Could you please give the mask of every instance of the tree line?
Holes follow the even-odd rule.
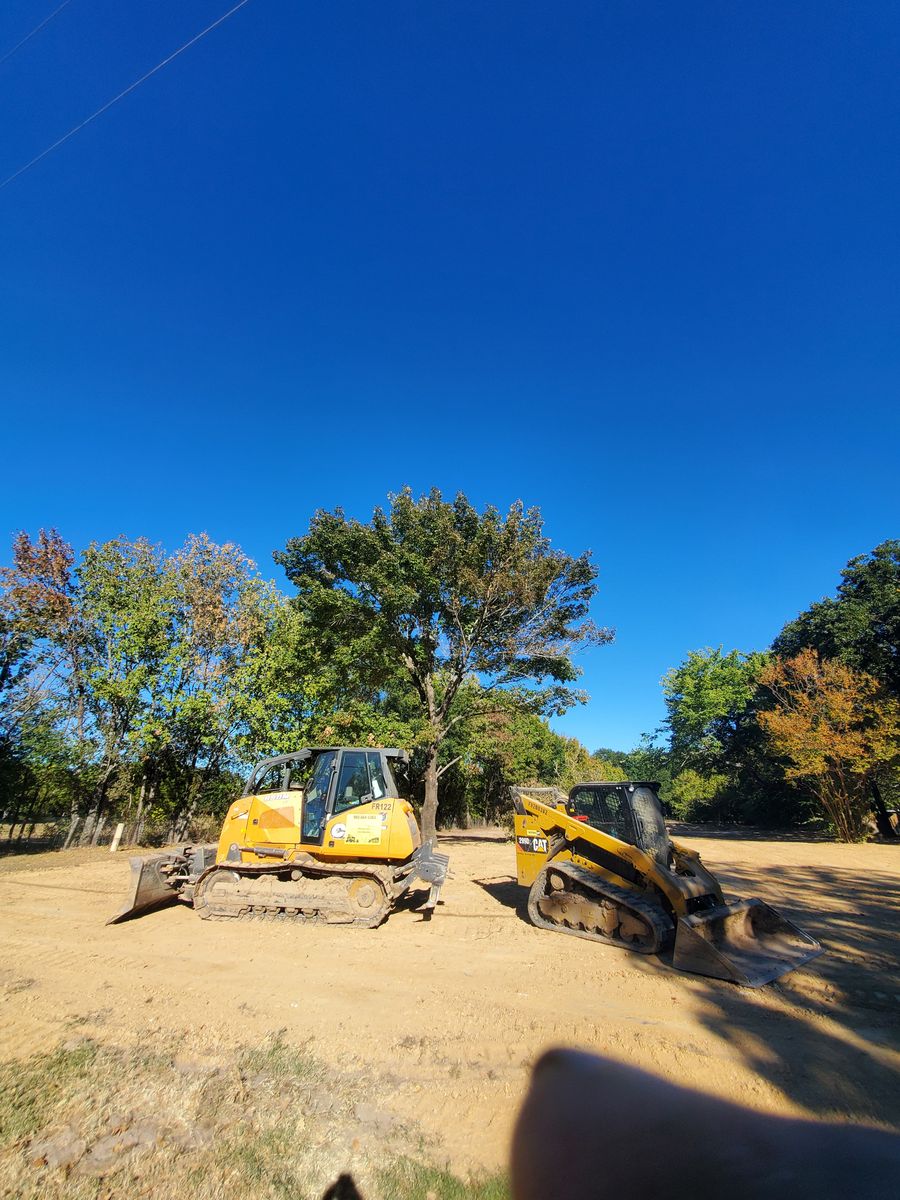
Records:
[[[678,817],[786,824],[822,814],[842,837],[860,837],[870,805],[893,797],[898,763],[898,640],[900,543],[887,543],[847,567],[837,598],[811,606],[763,653],[696,651],[663,679],[668,716],[664,728],[632,751],[589,750],[552,730],[548,721],[586,698],[578,686],[577,652],[614,636],[589,619],[598,574],[589,554],[570,555],[550,545],[538,508],[477,509],[461,494],[447,501],[437,489],[418,498],[405,488],[363,523],[338,510],[316,512],[306,531],[273,555],[295,590],[289,596],[264,578],[238,547],[195,535],[171,555],[143,539],[117,538],[76,553],[55,530],[15,538],[10,565],[0,571],[0,823],[11,836],[38,819],[58,821],[71,841],[96,842],[112,820],[126,822],[130,840],[140,841],[151,827],[167,837],[182,838],[199,816],[220,814],[254,760],[312,744],[394,744],[413,749],[410,784],[426,827],[503,817],[511,783],[569,786],[582,779],[659,778],[669,810]]]
[[[880,833],[893,835],[888,809],[900,805],[900,541],[890,540],[847,563],[834,596],[816,602],[786,624],[766,650],[747,653],[709,649],[695,651],[662,679],[666,705],[664,769],[670,811],[688,820],[716,820],[780,826],[821,818],[845,841],[865,836],[872,813]]]

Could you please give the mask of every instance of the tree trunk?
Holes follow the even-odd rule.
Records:
[[[151,813],[155,801],[157,784],[156,776],[150,778],[149,789],[146,798],[142,798],[131,841],[135,845],[141,845],[144,834],[144,830],[147,814]]]
[[[76,812],[71,815],[69,829],[63,844],[63,849],[68,849],[74,841],[74,838],[80,818]]]
[[[438,745],[432,745],[427,748],[426,766],[424,774],[425,794],[421,815],[422,819],[422,830],[423,842],[436,838],[436,816],[438,804]]]
[[[147,796],[148,776],[146,769],[142,776],[140,791],[135,817],[124,840],[126,844],[138,844],[138,837],[143,824],[145,805],[145,800]]]
[[[173,826],[173,841],[180,842],[185,839],[189,825],[194,816],[196,805],[196,801],[192,801],[187,808],[185,808]]]
[[[110,780],[115,769],[115,765],[108,761],[102,776],[95,790],[94,798],[83,829],[79,844],[83,846],[90,844],[96,844],[96,840],[92,841],[89,840],[101,823],[101,814],[105,803],[107,790]]]
[[[95,846],[99,843],[107,818],[105,814],[100,817],[94,829],[90,845]]]
[[[876,778],[873,776],[870,782],[877,829],[880,835],[888,839],[894,839],[898,837],[898,832],[894,830]]]
[[[80,821],[79,804],[79,798],[76,790],[71,797],[69,807],[69,825],[63,848],[68,848],[73,841],[76,829]]]

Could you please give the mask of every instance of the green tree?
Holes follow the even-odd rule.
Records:
[[[755,652],[747,654],[734,650],[725,654],[721,647],[690,652],[682,664],[666,673],[662,681],[673,762],[673,769],[676,774],[688,766],[701,770],[718,762],[725,738],[732,732],[755,692],[759,672],[767,661],[767,654]]]
[[[878,545],[872,552],[852,558],[842,572],[836,597],[819,600],[785,626],[773,643],[773,651],[781,658],[792,657],[805,648],[814,649],[821,657],[840,661],[879,680],[894,697],[900,699],[900,540],[889,540]]]
[[[133,542],[121,537],[102,544],[92,543],[83,554],[78,570],[78,607],[88,652],[85,665],[86,703],[94,749],[96,780],[82,839],[96,838],[109,787],[117,774],[131,766],[145,739],[147,727],[159,719],[153,708],[166,670],[173,658],[177,625],[177,596],[162,551],[142,538]]]
[[[720,772],[710,772],[703,775],[691,768],[686,768],[677,775],[671,783],[669,799],[670,810],[673,816],[686,821],[702,821],[708,819],[711,814],[720,812],[729,786],[729,776]]]
[[[286,611],[286,602],[273,585],[262,579],[253,563],[233,544],[216,545],[206,534],[192,535],[168,563],[177,611],[175,636],[168,665],[155,701],[154,718],[143,732],[146,752],[157,757],[181,781],[173,814],[176,837],[196,812],[207,809],[219,776],[236,760],[245,761],[271,749],[290,748],[304,732],[310,708],[294,651],[300,634],[297,619]]]
[[[389,511],[377,508],[368,524],[347,518],[342,510],[316,513],[305,536],[291,539],[275,557],[298,590],[296,602],[325,653],[351,660],[377,690],[403,669],[415,697],[424,763],[423,825],[426,837],[434,834],[438,802],[441,748],[454,726],[486,715],[491,709],[559,713],[582,697],[572,686],[579,673],[571,658],[576,646],[611,640],[609,631],[597,629],[586,617],[595,589],[596,570],[585,553],[575,558],[550,546],[539,511],[514,504],[505,515],[491,506],[479,513],[462,494],[446,503],[437,489],[417,499],[406,489],[390,497]]]
[[[221,780],[233,786],[232,767],[264,753],[295,747],[318,718],[315,667],[300,614],[234,545],[217,546],[205,535],[191,537],[180,551],[170,557],[144,540],[117,539],[87,547],[77,564],[74,552],[54,530],[33,540],[23,533],[15,540],[12,565],[0,574],[0,784],[4,798],[0,808],[18,814],[40,806],[45,816],[68,803],[71,820],[85,815],[81,839],[94,839],[111,811],[139,823],[149,812],[182,828],[191,815],[220,802]]]
[[[8,769],[0,773],[0,781],[7,790],[3,808],[16,812],[25,798],[48,794],[40,783],[47,773],[58,777],[52,746],[59,752],[62,771],[73,771],[77,785],[70,796],[70,818],[74,821],[90,784],[91,746],[89,728],[87,668],[90,649],[80,611],[74,552],[56,530],[41,530],[34,540],[22,531],[14,539],[11,565],[0,569],[0,612],[4,641],[4,685],[0,700],[2,707],[4,752]],[[61,798],[50,788],[54,802]]]

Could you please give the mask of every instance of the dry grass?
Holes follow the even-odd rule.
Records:
[[[336,1075],[311,1055],[275,1037],[256,1047],[229,1048],[211,1042],[203,1047],[114,1047],[87,1040],[71,1041],[50,1053],[0,1065],[0,1196],[36,1200],[94,1200],[119,1197],[171,1200],[172,1195],[190,1195],[193,1200],[287,1200],[314,1200],[340,1172],[350,1171],[370,1200],[501,1200],[507,1193],[501,1176],[465,1182],[429,1162],[418,1130],[398,1127],[394,1117],[358,1099],[372,1091],[363,1078]]]

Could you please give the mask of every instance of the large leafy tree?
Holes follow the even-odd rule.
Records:
[[[889,540],[877,545],[872,552],[852,558],[842,572],[836,596],[817,601],[785,626],[774,642],[773,649],[781,658],[788,658],[807,648],[815,650],[821,657],[839,661],[880,681],[889,694],[900,701],[900,540]],[[882,789],[900,795],[896,769],[884,769],[871,773],[869,784],[880,830],[886,836],[895,836],[889,820]]]
[[[594,757],[608,762],[619,769],[625,779],[653,781],[659,784],[661,798],[665,803],[669,800],[671,789],[671,755],[668,747],[658,741],[658,732],[653,734],[644,734],[636,747],[629,751],[623,751],[607,748],[601,748],[595,751]]]
[[[785,626],[773,644],[773,650],[782,658],[794,656],[802,649],[811,648],[824,658],[836,659],[879,680],[896,698],[900,699],[900,540],[889,540],[880,544],[870,553],[852,558],[844,570],[836,596],[818,601]]]
[[[437,489],[417,499],[408,488],[391,497],[388,511],[378,507],[367,524],[347,517],[342,510],[316,512],[306,535],[292,539],[275,556],[298,591],[296,602],[326,658],[345,662],[351,675],[376,693],[402,672],[415,701],[424,766],[423,824],[426,837],[434,834],[438,802],[441,748],[455,726],[495,711],[562,712],[581,697],[572,687],[579,673],[571,658],[577,646],[611,640],[611,632],[596,628],[587,617],[597,573],[587,553],[574,557],[552,547],[544,532],[539,510],[516,503],[504,515],[491,506],[479,513],[462,493],[448,503]]]
[[[271,750],[287,749],[307,737],[314,709],[316,680],[302,673],[303,619],[234,545],[218,546],[204,535],[194,536],[172,557],[144,540],[117,539],[89,546],[79,558],[54,530],[33,539],[23,533],[15,539],[12,565],[0,571],[0,808],[19,813],[38,807],[43,815],[59,815],[66,806],[73,823],[83,815],[82,839],[96,838],[111,809],[138,825],[148,812],[181,825],[197,808],[206,810],[218,800],[221,780],[231,781],[231,766]]]
[[[675,773],[688,767],[701,770],[716,763],[721,755],[723,744],[734,732],[742,714],[755,692],[758,673],[767,660],[767,655],[755,652],[745,654],[735,650],[725,653],[721,647],[690,652],[682,664],[668,671],[662,682]]]
[[[771,692],[775,705],[757,714],[775,752],[787,761],[787,776],[805,781],[843,841],[859,840],[863,835],[868,808],[866,786],[877,768],[900,758],[900,705],[875,678],[835,660],[821,659],[815,651],[806,648],[790,659],[776,659],[762,670],[759,682]]]
[[[8,768],[0,772],[0,787],[4,788],[3,808],[15,813],[47,793],[42,784],[49,776],[67,776],[74,784],[64,792],[73,819],[92,784],[88,670],[90,647],[78,600],[78,583],[73,549],[54,528],[33,538],[21,531],[13,541],[11,565],[0,569],[0,625],[3,635],[3,687],[0,691],[2,754]]]
[[[807,815],[803,794],[785,775],[781,761],[773,755],[756,719],[757,709],[769,701],[758,689],[758,675],[770,659],[769,653],[726,651],[721,648],[695,651],[663,678],[670,748],[671,785],[667,792],[673,814],[689,820],[717,819],[792,825]]]

